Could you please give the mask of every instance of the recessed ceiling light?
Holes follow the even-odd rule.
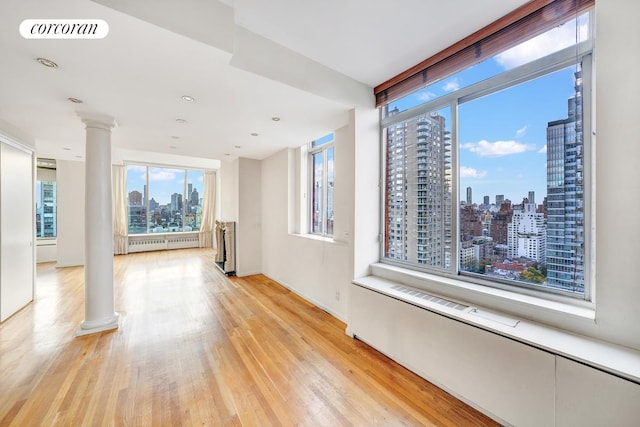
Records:
[[[180,136],[176,136],[174,135],[170,137],[175,140],[181,139],[180,138]]]
[[[77,155],[74,157],[81,159],[82,157],[83,156]]]
[[[188,122],[186,120],[181,118],[177,118],[176,121],[177,123],[184,124]]]
[[[63,150],[67,151],[71,151],[71,148],[67,147],[63,147]]]
[[[67,98],[70,102],[78,104],[82,103],[84,102],[80,99],[72,97],[68,97],[70,98]]]
[[[170,149],[177,149],[177,147],[175,146],[169,146]]]
[[[58,64],[53,61],[50,60],[45,58],[40,57],[36,59],[41,65],[51,68],[57,68],[58,66]]]
[[[250,133],[252,134],[250,135],[255,137],[259,135],[258,133]]]
[[[225,156],[230,156],[230,153],[224,153]]]
[[[279,117],[272,117],[272,121],[277,122],[281,120],[281,118]]]
[[[194,99],[192,96],[186,95],[181,96],[182,100],[189,102],[191,102],[195,101],[195,97]]]
[[[239,145],[235,145],[236,150],[237,149],[240,149],[242,147]]]

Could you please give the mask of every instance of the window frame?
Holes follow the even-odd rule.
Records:
[[[38,236],[36,228],[35,233],[37,243],[38,242],[56,241],[58,232],[57,216],[58,192],[57,177],[53,180],[44,180],[38,179],[38,169],[48,170],[52,170],[55,175],[57,168],[55,160],[51,159],[38,158],[36,161],[36,176],[34,184],[34,190],[37,192],[38,188],[38,183],[40,183],[40,194],[41,200],[43,195],[42,183],[53,183],[54,189],[54,196],[53,194],[54,205],[53,212],[49,212],[52,214],[55,233],[55,236]],[[41,224],[41,233],[44,233],[44,206],[42,206],[43,211],[40,226]],[[36,217],[38,213],[37,208],[34,217],[34,227],[37,228],[37,219]],[[37,193],[34,201],[34,207],[38,197]],[[44,205],[44,200],[40,202]]]
[[[444,278],[536,297],[579,305],[586,304],[592,307],[595,281],[594,240],[594,214],[593,193],[595,186],[593,172],[593,148],[591,138],[592,127],[594,76],[594,36],[586,40],[528,63],[418,105],[393,115],[385,116],[383,108],[379,108],[380,120],[381,181],[380,192],[380,229],[381,243],[387,238],[386,233],[386,153],[385,128],[423,114],[439,111],[445,108],[451,108],[452,180],[452,228],[451,265],[449,269],[424,266],[385,257],[385,244],[380,244],[380,263],[420,272],[431,274]],[[458,106],[466,102],[486,96],[582,62],[583,82],[590,82],[583,85],[583,125],[584,173],[584,217],[585,254],[584,269],[585,281],[583,294],[525,283],[512,284],[508,281],[460,271],[460,192],[459,175],[460,171],[459,154]],[[593,36],[594,12],[590,10],[590,31]]]
[[[188,168],[184,166],[180,166],[164,164],[135,162],[133,161],[129,162],[125,161],[124,164],[127,175],[129,166],[141,166],[146,168],[146,174],[145,182],[147,187],[146,198],[143,202],[143,206],[148,209],[150,197],[149,172],[149,168],[160,168],[176,170],[180,170],[184,172],[182,211],[182,230],[174,231],[150,232],[149,212],[145,210],[146,233],[137,233],[131,234],[129,230],[130,224],[130,215],[129,194],[125,179],[125,199],[127,215],[127,231],[129,236],[151,236],[163,234],[192,233],[199,233],[200,229],[188,231],[184,231],[186,214],[188,181],[189,171],[198,171],[204,174],[207,170],[198,168]]]
[[[307,175],[308,185],[308,193],[310,196],[308,199],[307,208],[309,213],[307,222],[308,234],[329,238],[333,238],[333,233],[328,233],[327,227],[329,199],[328,184],[328,151],[332,148],[335,161],[335,133],[332,132],[319,139],[311,142],[307,144],[307,155],[308,171]],[[320,221],[321,227],[321,232],[314,231],[314,160],[314,155],[322,153],[322,188],[321,209],[320,207],[321,217]],[[316,142],[330,136],[332,138],[315,146]],[[334,184],[335,182],[335,166],[334,168]]]

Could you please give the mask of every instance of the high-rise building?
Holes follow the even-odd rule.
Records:
[[[461,207],[460,216],[460,226],[461,230],[460,241],[463,242],[483,235],[483,226],[479,211],[472,205],[467,204]]]
[[[182,198],[182,194],[177,193],[173,193],[171,196],[171,212],[178,212],[182,211],[183,203]]]
[[[142,206],[143,204],[143,194],[138,191],[134,190],[129,193],[128,201],[130,206]]]
[[[544,219],[544,215],[536,212],[536,205],[529,203],[525,200],[522,205],[516,205],[513,213],[511,222],[508,226],[508,254],[510,258],[526,257],[544,265],[546,258],[547,228]]]
[[[528,194],[528,202],[535,205],[535,191],[529,191]]]
[[[504,195],[496,195],[495,198],[495,202],[496,206],[500,206],[504,203],[505,197],[504,199]]]
[[[484,206],[488,206],[487,207],[490,205],[490,197],[488,196],[484,196],[483,201]]]
[[[451,151],[450,132],[446,129],[446,118],[436,113],[430,113],[411,118],[387,128],[386,133],[387,190],[386,195],[386,232],[385,251],[388,258],[418,263],[434,267],[450,267],[452,259],[452,218]]]
[[[575,95],[568,100],[568,115],[566,119],[549,122],[547,128],[547,199],[548,229],[547,264],[547,285],[577,292],[584,292],[584,247],[585,243],[584,232],[584,157],[582,115],[582,75],[580,69],[575,74]]]
[[[199,205],[199,194],[197,190],[195,188],[190,191],[189,192],[189,200],[192,206],[196,206]],[[191,187],[191,184],[188,185]]]
[[[513,212],[510,203],[502,203],[500,206],[500,210],[495,214],[491,221],[490,230],[490,235],[496,244],[507,245],[508,237],[508,226],[512,219]]]
[[[473,203],[472,194],[472,187],[467,187],[466,190],[466,202],[469,206],[470,205]]]

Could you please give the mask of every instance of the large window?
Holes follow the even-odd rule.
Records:
[[[383,261],[499,287],[539,290],[590,299],[587,257],[589,253],[588,217],[589,181],[588,171],[589,153],[591,80],[593,35],[590,29],[590,12],[573,17],[560,25],[509,48],[383,107],[382,130],[385,164]]]
[[[56,171],[56,165],[55,160],[49,159],[37,159],[37,166],[36,195],[36,237],[39,239],[51,239],[57,237],[57,194]]]
[[[127,196],[129,235],[138,234],[199,231],[201,220],[201,196],[203,187],[203,172],[199,170],[192,170],[163,167],[128,164],[127,169]]]
[[[310,172],[311,194],[310,202],[311,219],[310,230],[311,233],[326,236],[333,236],[334,221],[333,203],[334,195],[334,149],[333,145],[334,135],[332,133],[309,143]]]

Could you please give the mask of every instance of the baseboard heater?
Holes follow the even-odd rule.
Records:
[[[236,269],[235,232],[235,222],[231,221],[216,221],[215,234],[217,249],[215,257],[215,263],[222,272],[228,276],[235,275]]]
[[[199,247],[199,239],[197,234],[192,234],[188,235],[170,235],[148,236],[129,237],[128,250],[129,253],[144,252],[162,250],[197,248]]]

